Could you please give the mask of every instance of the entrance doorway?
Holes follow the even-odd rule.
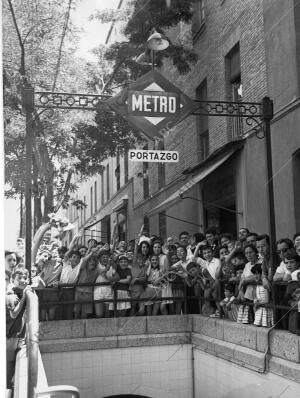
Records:
[[[228,210],[236,211],[235,203],[228,204],[220,203],[213,203],[226,208],[229,210],[222,209],[215,207],[209,207],[209,205],[204,208],[205,220],[206,229],[211,227],[215,229],[219,233],[226,233],[224,232],[230,233],[236,236],[237,230],[237,225],[236,214]]]

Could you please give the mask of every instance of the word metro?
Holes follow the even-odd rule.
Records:
[[[156,91],[135,91],[129,90],[128,103],[128,114],[136,116],[149,116],[153,117],[162,116],[174,117],[180,110],[179,99],[179,95],[176,93]]]

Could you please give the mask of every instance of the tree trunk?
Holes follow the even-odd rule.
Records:
[[[48,220],[48,214],[54,212],[54,197],[53,180],[50,181],[52,182],[48,182],[47,185],[47,194],[44,198],[44,209],[43,222],[47,222]]]
[[[23,205],[23,194],[21,191],[20,198],[20,221],[19,236],[20,238],[24,238],[24,232],[23,230],[24,226],[24,222]]]
[[[34,233],[35,233],[42,223],[42,216],[41,201],[41,197],[39,196],[35,196],[34,199]]]

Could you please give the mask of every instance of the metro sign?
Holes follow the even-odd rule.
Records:
[[[149,112],[157,117],[162,116],[176,117],[176,113],[180,111],[179,102],[179,95],[176,93],[163,93],[159,91],[155,92],[148,91],[137,91],[129,90],[128,105],[128,114],[132,115],[141,116],[149,116]]]
[[[191,113],[195,110],[195,105],[192,99],[191,99],[175,86],[161,75],[157,70],[152,70],[133,83],[127,88],[123,90],[115,96],[106,101],[111,108],[125,118],[135,128],[144,132],[152,141],[155,137],[162,138],[164,133],[172,128]]]

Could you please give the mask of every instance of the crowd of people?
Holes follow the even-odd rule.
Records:
[[[274,247],[276,251],[278,263],[272,265],[272,259],[270,255],[270,241],[268,235],[251,232],[246,228],[240,228],[237,239],[230,233],[217,234],[215,230],[211,228],[202,233],[191,235],[186,231],[181,232],[178,237],[171,236],[166,239],[155,235],[150,236],[144,232],[142,227],[135,240],[127,242],[118,240],[115,233],[111,244],[90,239],[84,246],[82,236],[75,235],[68,248],[62,245],[59,235],[52,240],[49,231],[53,225],[53,220],[39,228],[33,242],[31,276],[24,264],[24,242],[19,239],[17,251],[5,251],[7,311],[12,319],[16,316],[27,289],[35,290],[40,299],[40,320],[99,318],[115,316],[159,315],[178,314],[183,312],[197,313],[216,318],[226,318],[235,322],[266,327],[273,327],[275,315],[281,322],[281,327],[300,334],[300,233],[296,233],[292,239],[284,238],[277,241]],[[274,310],[274,303],[285,307],[278,310]]]

